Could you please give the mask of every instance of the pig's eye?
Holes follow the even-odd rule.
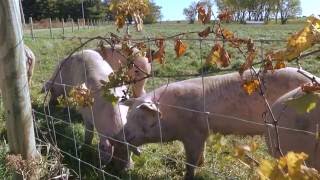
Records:
[[[139,73],[139,70],[137,70],[133,71],[137,74]]]

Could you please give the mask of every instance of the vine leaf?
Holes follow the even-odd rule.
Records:
[[[202,24],[206,24],[210,22],[211,18],[211,14],[212,12],[211,7],[208,7],[208,10],[207,14],[206,11],[203,5],[198,4],[197,6],[198,16],[198,20],[202,22]]]
[[[301,86],[302,91],[309,93],[317,91],[320,91],[320,85],[316,83],[308,83]]]
[[[247,51],[246,61],[245,63],[241,65],[239,72],[242,77],[243,72],[251,67],[256,56],[256,52],[254,51],[249,51],[248,53]]]
[[[153,54],[152,57],[153,60],[157,60],[158,63],[163,64],[165,63],[165,52],[164,47],[161,47],[158,51]]]
[[[286,65],[284,61],[277,61],[275,66],[274,69],[281,69],[286,67]]]
[[[299,153],[289,152],[283,157],[282,157],[278,160],[262,160],[258,169],[258,174],[260,175],[260,179],[264,180],[275,179],[283,180],[292,179],[319,179],[320,177],[316,169],[305,167],[304,162],[308,157],[308,155],[304,153]]]
[[[210,34],[211,30],[210,26],[207,27],[207,28],[202,31],[198,33],[199,36],[204,38],[208,36]]]
[[[248,80],[244,81],[244,84],[243,82],[242,87],[247,94],[250,95],[254,93],[258,88],[260,84],[260,82],[256,79],[252,79],[254,80],[246,81]]]
[[[113,12],[116,16],[115,20],[116,19],[115,23],[117,27],[117,31],[122,28],[125,24],[125,22],[126,18],[131,17],[135,24],[137,31],[141,31],[142,30],[143,22],[143,18],[150,13],[150,5],[148,1],[142,0],[111,0],[110,3],[109,10]]]
[[[270,52],[266,55],[269,55],[273,61],[291,61],[300,56],[301,53],[306,50],[313,46],[315,44],[320,42],[320,19],[319,19],[315,17],[309,17],[307,22],[309,23],[302,29],[288,38],[288,41],[285,49],[280,50],[272,52]]]
[[[218,27],[216,30],[216,34],[218,38],[219,37],[226,39],[226,40],[231,42],[235,40],[236,40],[236,39],[233,32],[225,28]]]
[[[81,86],[74,87],[71,89],[67,96],[68,97],[59,96],[57,100],[58,100],[59,105],[66,107],[71,106],[76,108],[79,107],[89,107],[93,105],[94,101],[93,95],[92,92],[83,85],[79,85]]]
[[[115,23],[117,27],[117,31],[119,32],[119,29],[123,28],[123,27],[125,24],[125,18],[123,15],[120,15],[116,16],[115,20],[116,18]]]
[[[226,10],[221,11],[217,17],[218,17],[220,21],[224,21],[228,22],[231,21],[233,16],[231,11],[224,9]]]
[[[121,97],[117,97],[114,91],[116,87],[120,87],[124,85],[129,84],[132,82],[124,67],[123,67],[118,70],[118,71],[110,73],[107,78],[107,80],[100,80],[101,85],[102,85],[101,89],[103,90],[103,97],[104,97],[106,101],[110,102],[114,107]]]
[[[156,52],[152,54],[152,60],[156,60],[159,62],[157,63],[164,64],[165,62],[165,46],[164,44],[165,42],[163,38],[159,38],[155,40],[155,45],[159,48],[157,52],[156,50]]]
[[[218,65],[220,67],[228,67],[230,64],[230,57],[228,53],[221,45],[217,43],[212,48],[209,54],[206,59],[206,64],[209,65]]]
[[[251,153],[256,151],[258,147],[258,144],[254,141],[253,141],[248,145],[238,145],[234,146],[234,155],[236,158],[243,159],[244,155],[249,152],[251,152]]]
[[[320,96],[320,93],[307,93],[305,94],[300,96],[296,98],[287,99],[289,100],[286,103],[288,106],[296,110],[299,114],[310,113],[317,105],[318,100]]]
[[[175,42],[175,49],[174,47],[176,54],[177,58],[178,58],[183,55],[186,51],[187,47],[188,46],[181,41],[183,40],[177,39]]]

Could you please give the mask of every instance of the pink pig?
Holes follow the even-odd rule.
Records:
[[[127,117],[127,123],[124,128],[114,137],[121,141],[127,140],[128,143],[134,146],[138,146],[148,143],[167,142],[175,140],[181,141],[184,145],[187,163],[197,166],[203,162],[203,156],[205,145],[205,141],[211,132],[218,132],[224,134],[250,135],[263,134],[266,127],[262,118],[262,114],[266,109],[264,100],[258,92],[248,95],[241,87],[243,82],[238,72],[227,74],[208,77],[204,77],[202,84],[202,78],[191,79],[183,81],[171,83],[167,86],[163,86],[141,97],[134,99],[129,99],[127,103],[130,107]],[[265,74],[263,79],[266,89],[265,95],[271,104],[279,97],[285,93],[309,81],[309,80],[297,72],[297,68],[284,68],[273,73],[269,72]],[[115,141],[110,141],[115,147],[115,156],[128,161],[127,145]],[[194,166],[186,165],[186,170],[185,179],[191,179],[194,177]],[[249,79],[251,75],[250,71],[246,71],[243,76],[244,79]],[[124,163],[120,161],[115,164],[121,168]],[[124,131],[125,138],[122,136]],[[249,122],[243,122],[244,119]]]

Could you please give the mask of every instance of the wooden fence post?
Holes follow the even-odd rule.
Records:
[[[32,17],[29,17],[29,22],[31,26],[30,28],[31,32],[31,36],[33,40],[35,39],[34,36],[33,23]]]
[[[65,23],[64,22],[64,18],[62,18],[62,28],[63,32],[62,33],[64,38],[65,32],[65,27],[64,29]]]
[[[6,122],[7,134],[10,152],[15,155],[21,155],[24,160],[35,160],[40,156],[36,149],[33,121],[31,103],[26,70],[26,65],[21,19],[19,8],[19,0],[2,0],[0,3],[0,71],[1,92],[3,97],[4,106],[6,114]],[[13,179],[22,179],[22,175],[15,174]],[[27,179],[40,179],[34,173],[33,175]]]
[[[52,27],[52,22],[50,17],[49,19],[49,27],[51,40],[53,38]]]
[[[72,34],[74,31],[74,23],[73,19],[71,19],[72,29]]]
[[[77,20],[78,32],[80,29],[80,22],[78,18]]]

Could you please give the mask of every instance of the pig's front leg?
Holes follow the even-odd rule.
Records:
[[[84,140],[85,144],[91,145],[94,134],[94,126],[92,118],[93,118],[92,115],[91,108],[87,108],[89,107],[85,108],[80,108],[79,111],[81,113],[83,121],[84,121],[85,129],[85,135]]]
[[[190,180],[194,178],[194,174],[195,166],[197,166],[204,161],[204,154],[205,142],[206,139],[207,138],[200,135],[198,136],[189,136],[190,138],[183,141],[184,147],[185,148],[187,163],[189,164],[186,164],[186,171],[185,178],[186,180]]]
[[[91,145],[94,134],[93,132],[94,130],[94,126],[92,122],[89,122],[85,120],[85,138],[84,140],[85,144]]]

